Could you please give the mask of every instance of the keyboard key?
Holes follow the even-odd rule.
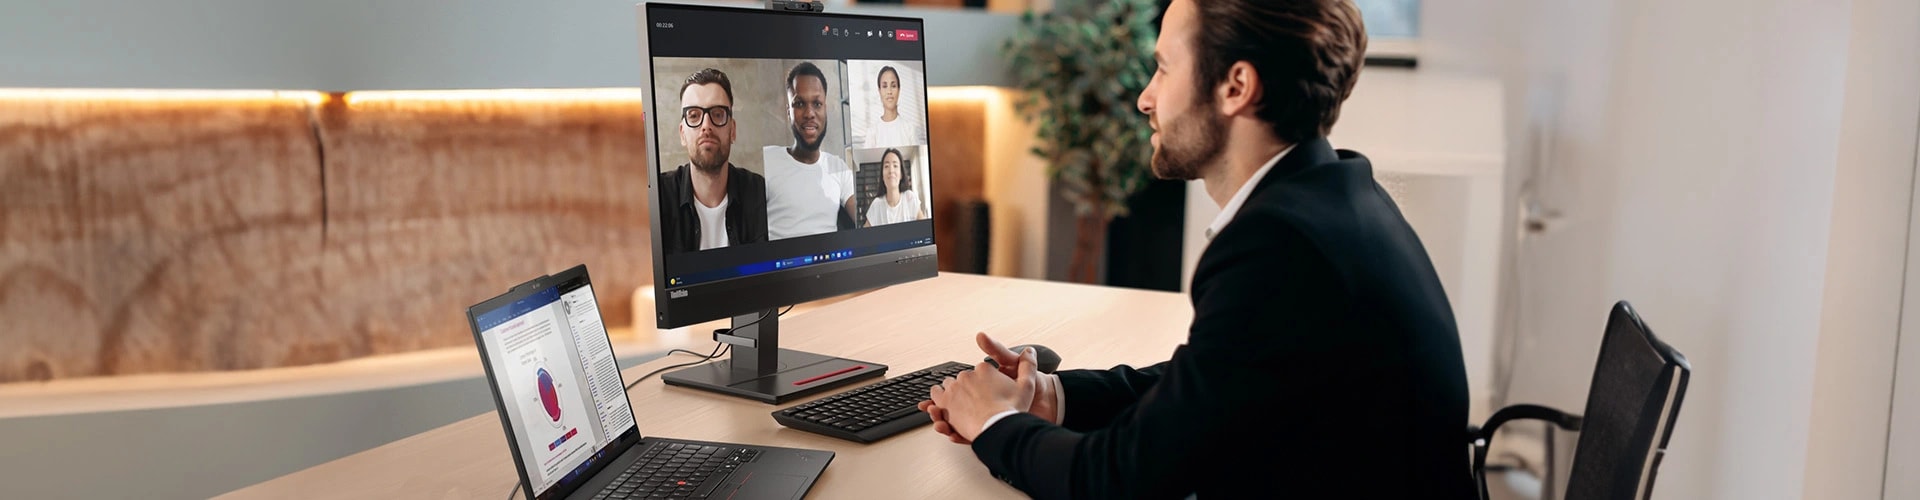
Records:
[[[784,410],[769,412],[780,424],[801,430],[868,443],[925,424],[930,420],[918,408],[919,403],[927,400],[929,387],[939,384],[944,378],[972,369],[971,365],[954,362],[941,364],[818,399]],[[908,425],[889,425],[899,420],[908,420]]]

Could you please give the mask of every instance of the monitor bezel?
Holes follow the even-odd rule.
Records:
[[[650,108],[643,118],[646,144],[649,222],[656,327],[664,329],[674,328],[904,283],[938,276],[937,239],[929,232],[930,244],[837,261],[683,286],[669,289],[663,247],[658,176],[661,171],[658,126],[650,107],[656,102],[649,9],[664,8],[729,12],[767,13],[784,16],[915,23],[919,25],[921,62],[926,63],[926,24],[923,18],[858,14],[796,12],[670,2],[645,2],[638,6],[643,105]],[[927,95],[928,81],[921,79],[922,95]],[[934,189],[932,175],[926,180],[930,194]],[[930,133],[925,147],[930,151],[934,141]],[[931,103],[923,103],[931,115]],[[934,168],[929,160],[928,172]]]

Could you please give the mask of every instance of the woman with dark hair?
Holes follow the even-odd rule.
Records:
[[[925,142],[918,123],[913,120],[903,119],[900,106],[900,100],[902,93],[902,80],[897,70],[891,66],[883,66],[879,71],[877,78],[877,89],[882,111],[872,122],[863,146],[869,148],[920,145]]]
[[[874,198],[867,212],[867,227],[922,219],[927,217],[916,194],[908,187],[907,180],[904,175],[904,155],[899,149],[889,148],[882,155],[882,182],[886,195]]]

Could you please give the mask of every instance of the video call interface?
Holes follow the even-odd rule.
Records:
[[[655,203],[668,288],[673,288],[932,244],[932,210],[924,55],[919,21],[649,4],[647,17],[653,96],[650,119],[654,120],[658,160]]]

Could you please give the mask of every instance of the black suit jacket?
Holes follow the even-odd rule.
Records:
[[[1233,220],[1216,235],[1201,256],[1190,291],[1195,314],[1186,344],[1176,347],[1169,361],[1143,368],[1060,371],[1065,398],[1063,427],[1025,413],[1003,419],[978,436],[971,448],[992,473],[1036,498],[1178,498],[1197,493],[1200,498],[1475,498],[1464,439],[1468,408],[1465,370],[1454,318],[1428,255],[1394,203],[1374,180],[1369,162],[1357,153],[1333,150],[1323,138],[1300,143],[1262,178]]]
[[[699,219],[694,203],[698,203],[691,184],[691,164],[683,164],[674,170],[661,174],[657,188],[660,195],[662,212],[660,217],[663,251],[668,254],[698,251],[701,237]],[[730,246],[768,241],[767,195],[765,178],[760,175],[728,163],[727,205],[725,226]]]

